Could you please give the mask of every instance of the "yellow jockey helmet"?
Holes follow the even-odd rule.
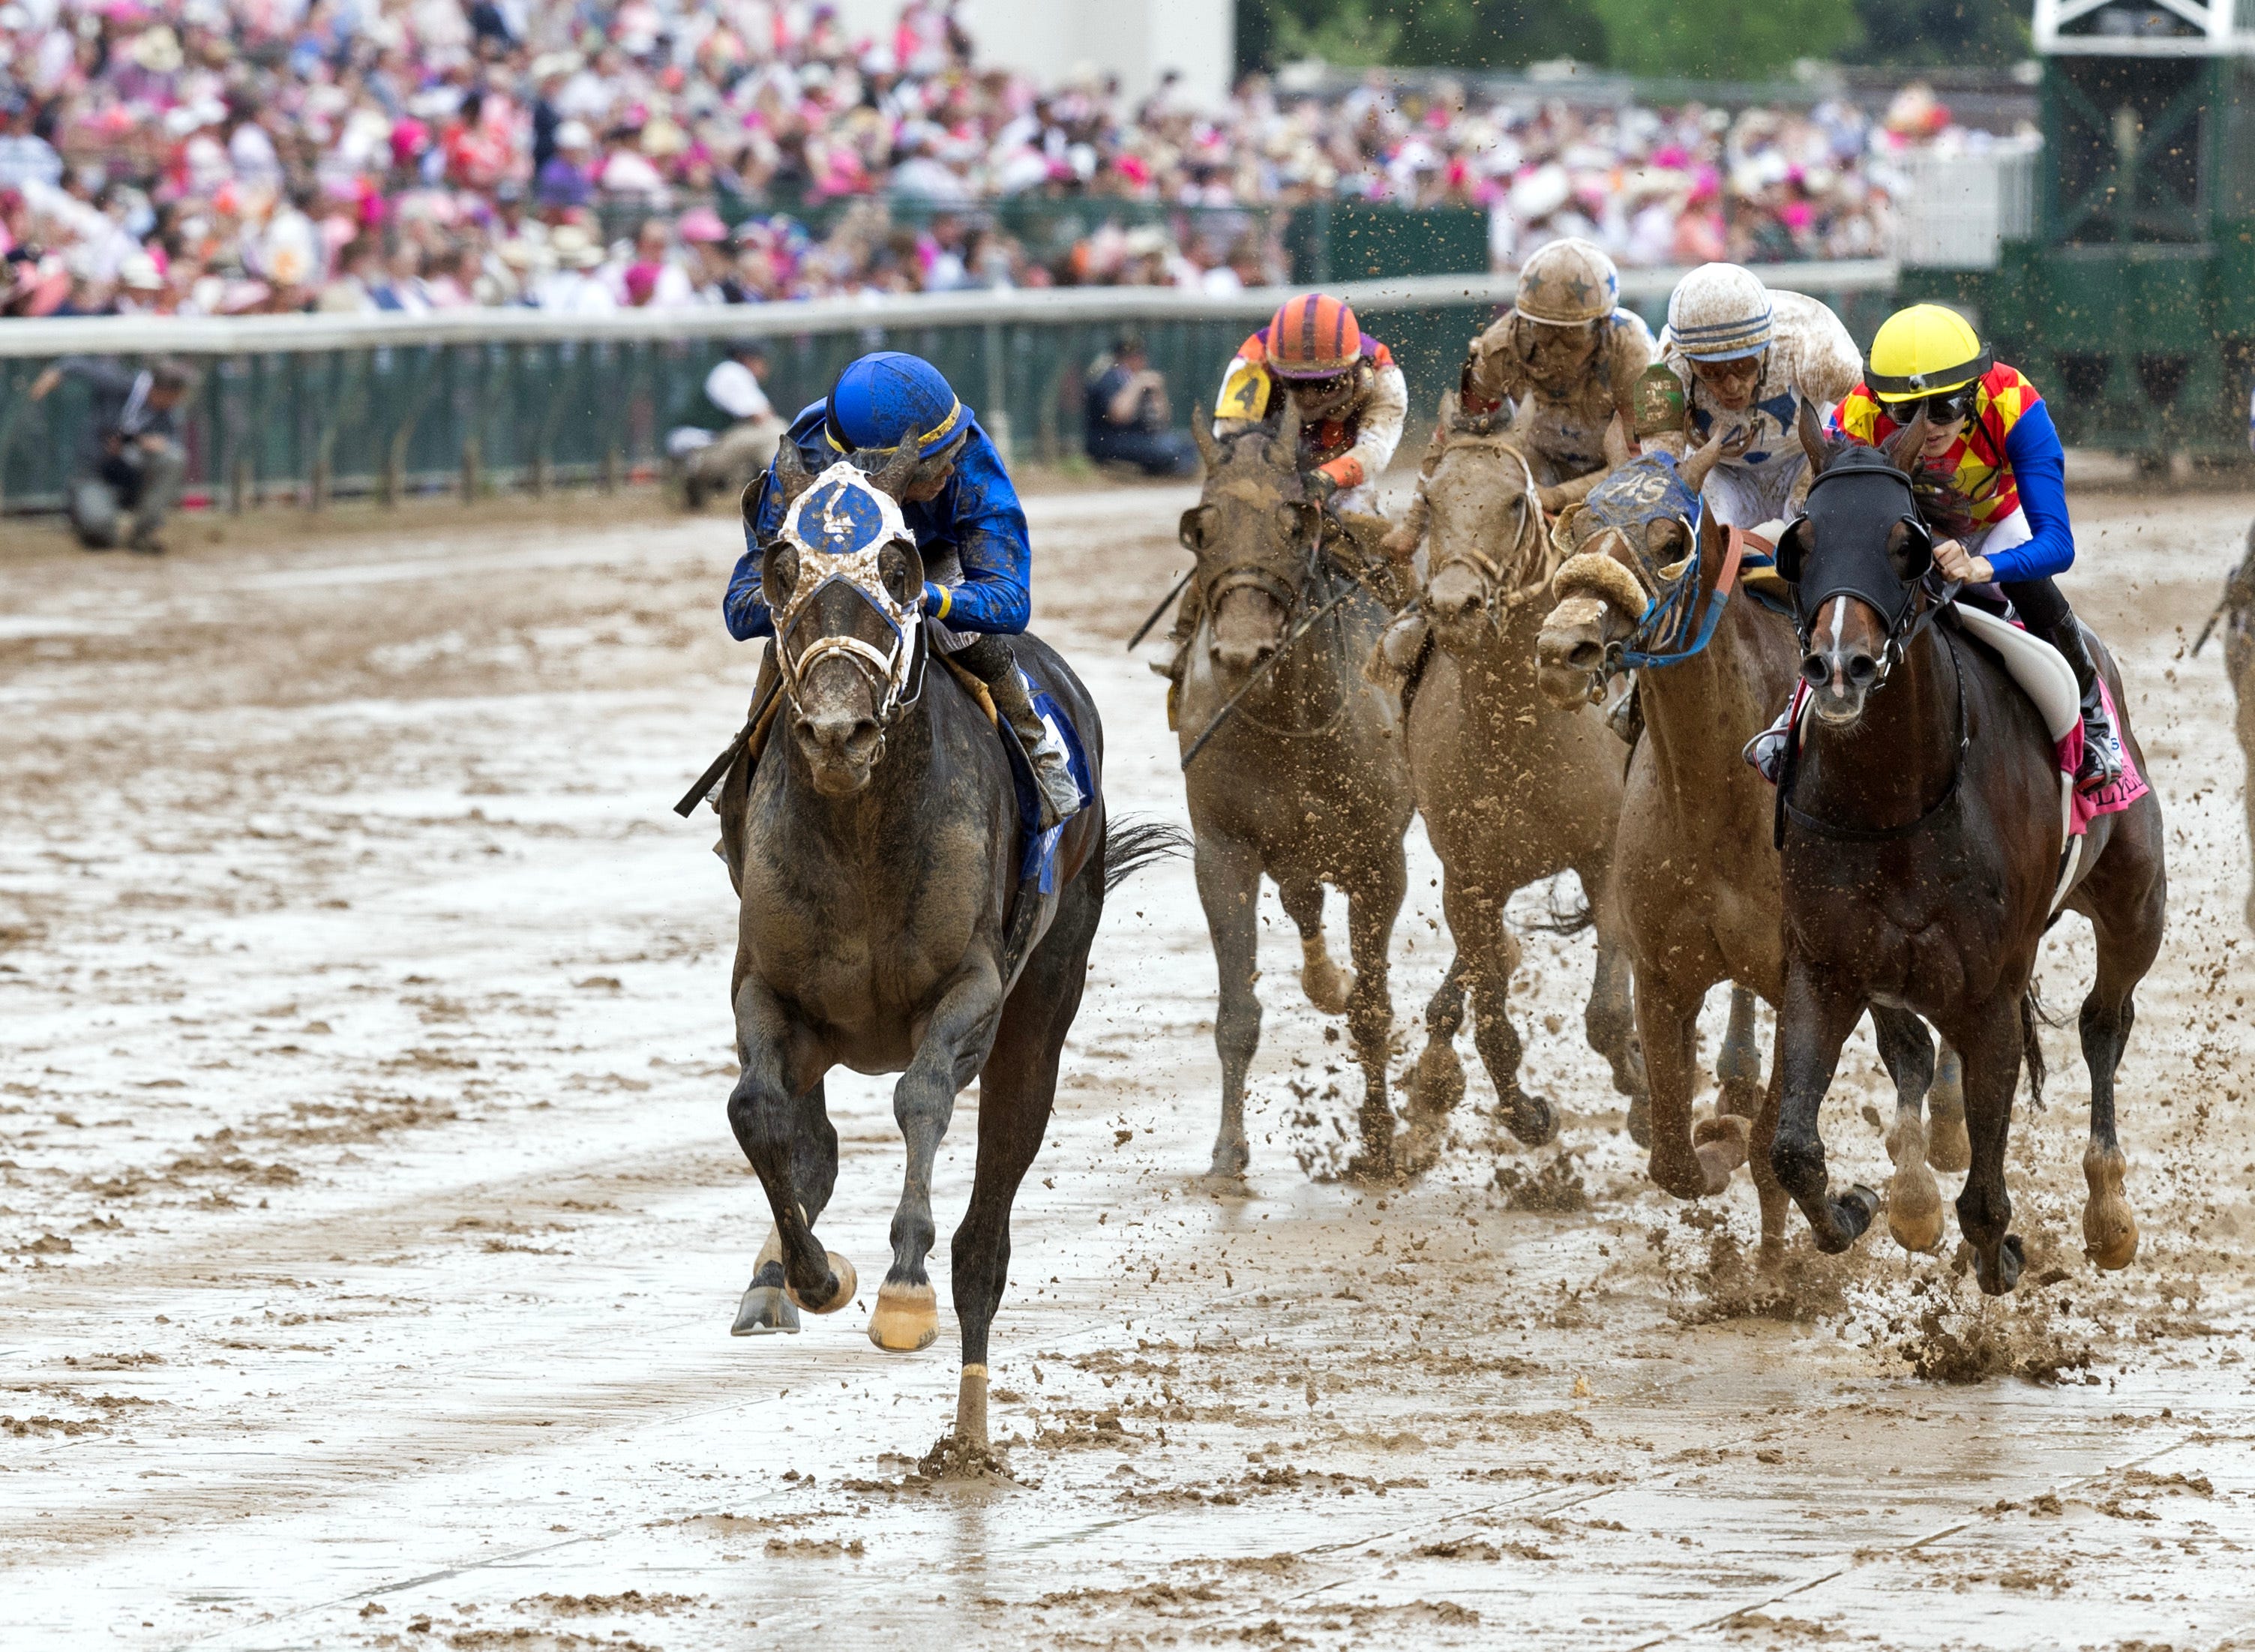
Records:
[[[1882,403],[1907,402],[1962,388],[1985,376],[1994,365],[1993,351],[1985,346],[1972,326],[1958,313],[1936,304],[1920,304],[1895,313],[1879,327],[1870,351],[1866,383]]]

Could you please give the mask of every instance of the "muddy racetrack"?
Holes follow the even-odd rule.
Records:
[[[1340,1035],[1299,998],[1291,928],[1267,896],[1265,1030],[1250,1103],[1255,1164],[1241,1192],[1201,1181],[1215,1119],[1212,962],[1186,864],[1127,885],[1106,917],[1049,1143],[1018,1204],[1012,1289],[995,1326],[994,1424],[1010,1481],[931,1483],[916,1465],[952,1416],[955,1338],[940,1246],[941,1343],[909,1358],[870,1347],[864,1303],[793,1338],[728,1338],[766,1206],[725,1125],[734,914],[709,813],[684,825],[666,806],[738,720],[755,663],[718,625],[733,531],[725,518],[404,515],[389,538],[271,525],[154,564],[69,553],[43,531],[7,528],[0,633],[0,1639],[10,1648],[1484,1647],[2214,1648],[2255,1643],[2255,1395],[2250,1392],[2251,1047],[2239,761],[2220,661],[2182,659],[2255,502],[2082,495],[2075,598],[2119,651],[2171,828],[2172,929],[2123,1069],[2122,1126],[2145,1247],[2129,1273],[2100,1277],[2079,1255],[2083,1076],[2070,1029],[2049,1032],[2050,1110],[2018,1117],[2010,1182],[2031,1264],[2015,1297],[1985,1305],[1949,1255],[1906,1258],[1877,1226],[1846,1258],[1815,1256],[1796,1213],[1786,1276],[1754,1275],[1752,1188],[1689,1206],[1650,1189],[1579,1021],[1591,943],[1533,935],[1514,993],[1529,1030],[1528,1082],[1563,1107],[1561,1142],[1535,1152],[1490,1137],[1479,1068],[1443,1168],[1386,1197],[1331,1180],[1352,1125]],[[1059,494],[1035,501],[1039,625],[1081,668],[1107,715],[1114,808],[1182,815],[1160,685],[1120,644],[1179,566],[1177,489]],[[901,1170],[888,1081],[832,1076],[845,1163],[825,1234],[875,1287]],[[1884,1179],[1879,1068],[1860,1035],[1825,1114],[1836,1178]],[[1422,833],[1394,958],[1403,1044],[1447,953]],[[2048,944],[2044,991],[2070,1017],[2088,982],[2087,931],[2071,917]],[[963,1205],[976,1094],[951,1128],[935,1205],[945,1236]]]

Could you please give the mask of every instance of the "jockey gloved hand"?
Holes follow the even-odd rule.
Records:
[[[1937,542],[1933,550],[1934,561],[1946,578],[1960,584],[1975,585],[1991,583],[1995,578],[1993,566],[1986,558],[1969,554],[1963,544],[1955,538]]]
[[[1324,470],[1313,469],[1303,474],[1303,483],[1311,501],[1319,504],[1328,504],[1339,490],[1339,483],[1336,478]]]

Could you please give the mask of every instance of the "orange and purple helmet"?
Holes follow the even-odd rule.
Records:
[[[1268,369],[1277,376],[1289,381],[1334,377],[1352,367],[1363,354],[1363,338],[1354,313],[1344,301],[1318,292],[1289,299],[1274,315],[1267,330]]]

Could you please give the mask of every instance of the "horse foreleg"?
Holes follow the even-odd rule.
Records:
[[[986,1063],[1002,1008],[1001,978],[993,958],[975,951],[937,999],[917,1050],[895,1088],[895,1114],[906,1147],[903,1189],[889,1233],[895,1259],[879,1291],[868,1329],[872,1343],[889,1352],[914,1352],[930,1345],[938,1335],[937,1301],[924,1264],[936,1236],[931,1206],[931,1178],[937,1151],[950,1121],[956,1096]]]
[[[1858,1184],[1840,1199],[1830,1197],[1818,1115],[1845,1040],[1865,1009],[1855,995],[1825,988],[1802,961],[1788,956],[1776,1058],[1782,1074],[1779,1117],[1769,1157],[1777,1179],[1807,1216],[1816,1248],[1830,1254],[1844,1251],[1866,1229],[1879,1204],[1878,1194]]]
[[[1927,1100],[1928,1138],[1927,1158],[1930,1169],[1945,1173],[1963,1173],[1970,1165],[1970,1148],[1967,1133],[1962,1059],[1945,1040],[1942,1044],[1936,1062],[1935,1078]]]
[[[1746,1155],[1746,1126],[1740,1122],[1733,1132],[1712,1128],[1718,1121],[1710,1120],[1695,1133],[1692,1114],[1695,1083],[1694,1046],[1697,1022],[1706,984],[1687,988],[1653,972],[1640,972],[1633,983],[1634,1006],[1650,1097],[1651,1137],[1647,1170],[1656,1185],[1677,1198],[1696,1199],[1722,1192]]]
[[[776,1228],[756,1266],[755,1285],[774,1268],[781,1276],[772,1279],[790,1303],[820,1314],[833,1311],[852,1299],[858,1282],[847,1259],[825,1250],[812,1233],[812,1215],[826,1203],[835,1170],[835,1139],[824,1114],[818,1071],[801,1076],[802,1093],[793,1097],[793,1046],[797,1035],[776,997],[762,982],[749,978],[739,983],[735,1009],[741,1074],[727,1107],[731,1128],[768,1196]],[[828,1139],[806,1140],[810,1111]],[[760,1312],[748,1290],[737,1320],[742,1326],[746,1308]],[[776,1310],[770,1328],[785,1328]]]
[[[1444,903],[1452,937],[1465,967],[1465,978],[1474,1022],[1474,1043],[1497,1095],[1497,1115],[1516,1138],[1531,1145],[1549,1141],[1556,1131],[1556,1118],[1549,1101],[1524,1091],[1518,1074],[1524,1053],[1523,1041],[1508,1017],[1508,987],[1521,959],[1521,946],[1504,921],[1500,895],[1450,873],[1444,865]]]
[[[1759,1263],[1767,1271],[1781,1267],[1784,1255],[1784,1229],[1789,1197],[1775,1174],[1773,1155],[1781,1108],[1784,1067],[1774,1050],[1767,1081],[1746,1143],[1748,1168],[1758,1194],[1761,1229]]]
[[[1348,933],[1354,974],[1346,1004],[1350,1037],[1364,1076],[1364,1094],[1359,1114],[1363,1146],[1359,1172],[1380,1176],[1393,1173],[1394,1116],[1388,1094],[1387,1065],[1391,1055],[1392,1009],[1387,954],[1391,934],[1407,889],[1406,863],[1398,842],[1390,856],[1352,885],[1348,890]]]
[[[793,1130],[793,1185],[811,1220],[819,1217],[833,1190],[837,1167],[837,1135],[827,1116],[824,1086],[819,1080],[796,1102],[798,1117]],[[750,1335],[798,1332],[800,1326],[797,1309],[786,1295],[780,1227],[771,1222],[769,1236],[756,1259],[753,1279],[742,1296],[731,1334]]]
[[[1220,1119],[1210,1170],[1217,1177],[1241,1175],[1250,1160],[1243,1114],[1246,1078],[1261,1037],[1261,1009],[1255,990],[1260,860],[1252,847],[1201,833],[1197,839],[1195,854],[1196,882],[1213,948],[1219,982],[1214,1037],[1223,1074]]]
[[[1929,1139],[1923,1108],[1934,1079],[1935,1051],[1923,1023],[1911,1011],[1875,1006],[1871,1009],[1880,1056],[1897,1088],[1897,1108],[1885,1141],[1894,1170],[1886,1193],[1890,1234],[1908,1252],[1932,1251],[1942,1237],[1943,1221],[1940,1193],[1929,1164]]]
[[[1448,969],[1425,1009],[1426,1044],[1405,1084],[1405,1111],[1423,1128],[1437,1128],[1439,1118],[1455,1108],[1462,1100],[1466,1087],[1465,1072],[1452,1043],[1463,1023],[1465,1003],[1464,957],[1461,949],[1454,953]]]
[[[1285,882],[1279,880],[1279,896],[1284,910],[1299,931],[1303,954],[1301,978],[1303,992],[1310,1004],[1320,1012],[1332,1016],[1347,1013],[1353,981],[1351,975],[1343,974],[1329,955],[1323,923],[1324,891],[1322,882],[1315,880]]]
[[[1961,1052],[1971,1159],[1967,1179],[1956,1202],[1961,1233],[1973,1251],[1977,1280],[1984,1293],[1993,1296],[2011,1291],[2025,1262],[2020,1239],[2007,1232],[2012,1206],[2003,1175],[2011,1112],[2022,1065],[2017,993],[2004,993],[1990,1004],[1974,1009],[1948,1036]]]

